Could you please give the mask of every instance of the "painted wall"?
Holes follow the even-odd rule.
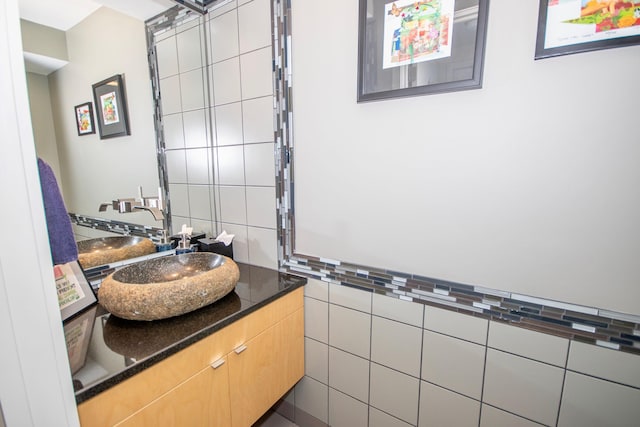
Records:
[[[358,2],[333,0],[320,3],[293,0],[293,48],[296,250],[300,253],[596,307],[638,314],[640,267],[640,195],[635,186],[640,180],[640,139],[633,124],[633,110],[640,88],[631,80],[640,70],[640,46],[636,46],[533,61],[539,1],[520,1],[516,9],[510,0],[491,0],[482,90],[356,104]]]

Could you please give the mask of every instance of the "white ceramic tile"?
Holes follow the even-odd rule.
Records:
[[[242,103],[243,127],[244,143],[265,142],[274,142],[274,114],[273,97],[268,96],[244,101]]]
[[[201,68],[204,64],[202,52],[203,52],[200,32],[200,28],[197,26],[177,34],[176,39],[177,43],[178,63],[179,69],[181,73]]]
[[[244,146],[246,177],[246,185],[265,186],[275,186],[275,155],[274,153],[275,147],[273,143],[262,143],[260,144],[249,144]]]
[[[243,147],[240,146],[217,147],[217,164],[219,180],[219,184],[224,185],[245,185],[244,172],[244,164]]]
[[[240,101],[241,97],[240,86],[239,61],[239,57],[236,57],[217,63],[213,65],[214,106]]]
[[[333,304],[337,304],[352,309],[368,313],[371,313],[372,299],[372,292],[365,291],[351,287],[335,284],[329,284],[329,301]]]
[[[160,79],[178,74],[178,65],[176,41],[175,37],[171,37],[156,43],[156,53],[158,69],[158,74]]]
[[[221,221],[227,223],[246,224],[246,198],[245,187],[241,186],[220,186],[219,189],[220,199]]]
[[[169,184],[169,188],[171,203],[171,207],[172,215],[186,217],[190,216],[189,212],[188,189],[186,184]]]
[[[329,314],[329,305],[325,302],[313,298],[305,297],[305,307],[304,311],[305,317],[305,336],[328,345],[329,340],[329,336],[328,332],[329,328],[329,322],[328,318]]]
[[[166,149],[181,149],[185,148],[184,141],[183,125],[182,114],[178,113],[176,114],[164,115],[162,119],[163,125],[163,131]]]
[[[329,348],[327,344],[305,337],[305,348],[304,352],[305,360],[305,375],[309,376],[324,384],[328,384],[329,378]]]
[[[178,113],[182,111],[180,85],[180,75],[174,75],[161,80],[160,83],[162,112],[166,115]]]
[[[271,45],[271,12],[269,0],[254,0],[239,7],[238,8],[239,30],[240,37],[239,44],[241,54],[250,51]]]
[[[618,382],[640,388],[640,356],[604,348],[575,341],[571,341],[567,369],[576,371],[609,380]]]
[[[198,69],[180,74],[180,86],[182,107],[183,111],[188,111],[197,109],[201,109],[205,107],[205,89],[204,78],[202,69]]]
[[[472,316],[430,306],[425,306],[424,328],[470,341],[480,344],[486,344],[488,324],[488,320],[477,318]]]
[[[246,186],[246,193],[247,217],[247,224],[252,226],[276,229],[276,200],[275,187],[252,187]]]
[[[249,262],[250,264],[272,269],[278,269],[277,240],[276,231],[271,229],[258,228],[249,226],[247,227],[248,233],[249,257]]]
[[[309,377],[305,376],[295,385],[295,399],[297,408],[309,414],[323,422],[328,423],[328,386],[317,381]]]
[[[165,154],[167,168],[168,180],[171,184],[179,183],[183,184],[187,182],[186,169],[186,165],[185,150],[167,150]],[[173,201],[172,204],[173,207]]]
[[[473,427],[477,427],[480,414],[480,402],[423,381],[422,380],[420,394],[419,427],[438,426]]]
[[[242,115],[241,104],[240,102],[236,102],[215,107],[216,133],[217,145],[238,145],[243,143],[242,126]]]
[[[369,314],[339,306],[334,304],[330,304],[329,311],[329,344],[335,347],[367,359],[370,357],[370,339],[371,315]]]
[[[372,313],[376,315],[408,324],[419,327],[422,327],[424,306],[423,304],[415,303],[379,294],[373,294],[372,309]]]
[[[371,349],[371,360],[380,364],[416,377],[420,376],[422,341],[422,329],[417,327],[375,316],[372,317]]]
[[[223,222],[219,224],[218,228],[220,232],[223,230],[230,234],[234,234],[233,245],[234,260],[240,262],[245,263],[249,263],[248,248],[248,234],[247,227],[244,225],[225,223]]]
[[[196,218],[200,220],[206,220],[211,221],[212,217],[210,195],[209,186],[205,185],[189,185],[189,194],[190,214],[192,218]]]
[[[541,424],[533,422],[524,418],[514,415],[488,405],[482,405],[480,427],[540,427]]]
[[[418,408],[419,382],[418,379],[371,362],[370,399],[370,405],[404,421],[413,425],[417,424]]]
[[[176,215],[172,214],[172,226],[170,232],[171,235],[174,235],[180,232],[182,224],[187,224],[191,222],[191,219],[187,217],[181,216]]]
[[[329,387],[329,425],[333,427],[368,427],[368,408],[366,404]]]
[[[411,427],[411,425],[390,415],[383,412],[373,407],[369,406],[369,427]]]
[[[240,6],[249,2],[254,1],[252,0],[238,0],[238,6]]]
[[[566,377],[562,403],[559,419],[558,427],[571,427],[575,426],[586,427],[623,427],[637,426],[640,419],[640,390],[568,371]]]
[[[210,30],[212,57],[214,63],[239,55],[238,40],[238,31],[237,10],[236,9],[209,20]]]
[[[188,148],[199,148],[208,146],[207,139],[207,119],[206,115],[207,109],[197,110],[183,113],[183,118],[185,146]]]
[[[481,398],[486,347],[467,341],[458,339],[445,335],[429,331],[424,331],[422,365],[422,379],[478,400]]]
[[[248,99],[273,95],[273,67],[271,46],[264,48],[249,52],[240,56],[240,68],[242,95],[242,99]]]
[[[207,15],[210,19],[212,19],[234,10],[237,8],[238,4],[237,0],[228,0],[230,1],[217,2],[220,4],[213,6],[209,7]]]
[[[564,370],[556,367],[488,348],[486,362],[483,401],[496,407],[546,425],[555,425],[559,408]]]
[[[324,301],[328,301],[328,290],[329,286],[327,282],[324,282],[318,279],[308,278],[305,287],[305,296],[313,298]]]
[[[212,181],[209,175],[210,167],[210,150],[206,148],[200,148],[198,149],[191,149],[185,150],[185,154],[187,167],[187,179],[190,184],[208,184]]]
[[[333,347],[329,347],[329,386],[340,391],[345,394],[350,396],[363,402],[368,402],[369,384],[369,360],[356,356]]]
[[[562,367],[566,364],[569,340],[562,338],[493,321],[489,324],[488,346],[529,358]]]
[[[213,222],[209,219],[205,219],[203,220],[191,217],[189,223],[193,227],[194,233],[196,232],[201,233],[199,232],[205,233],[206,236],[210,236],[214,235]]]

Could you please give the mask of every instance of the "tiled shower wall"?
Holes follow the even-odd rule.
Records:
[[[285,400],[296,409],[282,412],[294,419],[299,426],[370,427],[428,426],[532,427],[540,425],[570,427],[635,426],[640,418],[640,369],[637,355],[595,346],[577,341],[512,326],[507,323],[473,316],[309,278],[305,291],[305,353],[306,375]]]
[[[177,26],[154,34],[156,54],[168,185],[171,205],[172,233],[179,231],[183,223],[214,238],[223,231],[234,235],[234,257],[237,261],[277,269],[276,212],[273,107],[271,8],[269,0],[235,1],[224,2],[202,17],[194,14]]]

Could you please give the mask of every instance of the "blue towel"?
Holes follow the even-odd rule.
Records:
[[[48,232],[53,264],[55,265],[64,264],[78,259],[78,251],[72,228],[71,221],[65,206],[54,174],[50,166],[38,157],[38,165]]]

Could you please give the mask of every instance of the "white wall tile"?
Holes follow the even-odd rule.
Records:
[[[217,148],[217,164],[219,180],[219,184],[224,185],[245,185],[244,172],[244,152],[242,146],[225,146]]]
[[[242,95],[242,100],[273,95],[273,69],[272,50],[269,45],[268,47],[249,52],[240,56],[240,68]]]
[[[206,148],[200,148],[198,149],[191,149],[185,150],[185,154],[187,167],[187,179],[190,184],[208,184],[213,181],[209,177],[210,165],[210,150]]]
[[[271,44],[271,17],[270,4],[269,0],[253,0],[253,1],[243,5],[238,8],[240,43],[240,53],[244,53],[250,51],[267,46]]]
[[[559,408],[564,370],[559,368],[492,349],[488,349],[486,362],[483,401],[496,407],[546,425],[555,425]]]
[[[330,304],[329,311],[329,343],[330,345],[367,359],[370,357],[371,315],[366,313],[342,307],[334,304]]]
[[[166,165],[167,167],[169,182],[173,184],[176,183],[187,183],[185,150],[170,150],[165,152]],[[172,211],[173,214],[173,208]]]
[[[162,112],[166,115],[178,113],[182,111],[180,85],[180,79],[179,75],[174,75],[161,80],[160,82],[161,92],[161,98]]]
[[[209,185],[189,185],[189,195],[190,215],[195,219],[212,221],[212,216]],[[193,224],[189,225],[193,227]]]
[[[317,279],[308,278],[305,287],[305,296],[317,299],[324,301],[328,301],[328,283]]]
[[[248,226],[249,262],[253,265],[261,266],[267,268],[274,269],[278,269],[277,241],[276,232],[275,230]]]
[[[566,364],[569,342],[570,340],[501,323],[493,321],[489,324],[488,346],[529,358],[562,367]]]
[[[219,230],[225,230],[229,234],[234,234],[233,245],[234,260],[243,263],[249,263],[248,246],[248,234],[247,227],[244,225],[233,224],[221,222],[219,225]]]
[[[375,316],[373,316],[371,330],[371,360],[380,364],[416,377],[420,376],[422,344],[422,329],[409,325]]]
[[[247,215],[247,224],[252,226],[276,229],[276,201],[275,187],[252,187],[246,186],[246,193]]]
[[[221,221],[227,223],[246,224],[246,200],[245,187],[241,186],[220,186],[219,188],[220,200],[219,201],[221,214]]]
[[[213,221],[209,220],[201,220],[193,217],[189,220],[191,228],[192,226],[195,234],[195,232],[201,233],[199,232],[205,233],[206,236],[210,236],[214,235]]]
[[[305,376],[295,385],[295,398],[296,406],[301,410],[316,418],[324,423],[328,423],[328,386],[313,379]]]
[[[203,59],[203,52],[201,48],[201,40],[200,27],[196,26],[188,30],[178,33],[176,37],[178,57],[178,65],[181,73],[201,68],[204,64]]]
[[[275,186],[275,155],[274,153],[275,147],[273,143],[261,143],[259,144],[249,144],[244,146],[246,181],[246,185],[263,186]]]
[[[231,0],[227,2],[221,2],[222,4],[221,6],[219,5],[213,8],[209,8],[207,15],[208,15],[210,19],[217,17],[234,10],[237,9],[238,4],[237,0]]]
[[[433,383],[478,400],[481,399],[486,347],[473,343],[430,331],[424,331],[422,366],[422,378]]]
[[[523,418],[485,404],[482,405],[480,427],[539,427],[542,425]]]
[[[329,305],[325,302],[313,298],[305,297],[305,336],[326,344],[329,342]]]
[[[378,294],[373,294],[372,309],[372,313],[376,315],[408,324],[419,327],[422,327],[423,321],[423,316],[424,306],[425,305],[402,300],[396,298]]]
[[[240,102],[236,102],[215,107],[216,133],[217,141],[217,145],[238,145],[243,143],[242,128],[242,117],[241,104]]]
[[[370,406],[369,409],[369,427],[411,427],[411,425],[401,420]]]
[[[329,348],[327,344],[305,337],[305,348],[304,352],[305,362],[305,375],[309,376],[325,384],[328,384],[329,378]]]
[[[333,427],[368,427],[368,406],[364,403],[329,387],[329,425]]]
[[[207,123],[207,112],[206,108],[201,110],[196,110],[183,113],[184,139],[184,143],[187,148],[197,148],[206,147],[209,145],[207,135],[208,128]]]
[[[242,103],[243,119],[243,134],[245,143],[266,142],[274,142],[274,117],[273,98],[270,96],[243,101]]]
[[[333,347],[329,347],[329,386],[363,402],[368,402],[369,386],[369,360],[356,356]]]
[[[158,74],[160,79],[178,74],[178,65],[176,41],[175,37],[171,37],[156,43],[156,54],[158,66]]]
[[[418,408],[419,382],[418,379],[371,362],[370,405],[413,425],[417,424]]]
[[[205,86],[204,79],[206,76],[206,72],[203,76],[203,69],[198,69],[180,74],[180,85],[182,108],[183,111],[188,111],[197,109],[201,109],[205,107]]]
[[[595,346],[575,341],[571,341],[567,368],[576,371],[609,380],[618,382],[640,388],[640,356],[621,352]]]
[[[488,325],[488,320],[477,318],[472,316],[430,306],[425,306],[424,328],[437,332],[474,342],[480,344],[486,344]]]
[[[184,217],[190,217],[189,208],[188,189],[186,184],[169,184],[169,188],[171,205],[171,211],[173,215]]]
[[[337,304],[349,308],[367,313],[371,313],[372,299],[372,293],[351,287],[334,284],[329,284],[329,301],[333,304]]]
[[[212,62],[215,63],[239,55],[238,38],[238,31],[237,10],[235,9],[210,20],[210,30],[212,57]]]
[[[420,394],[419,427],[438,426],[473,427],[477,427],[480,414],[480,402],[423,381],[422,380]]]
[[[240,101],[241,97],[240,86],[239,61],[239,57],[233,57],[233,58],[217,63],[213,65],[214,106]]]
[[[640,390],[568,371],[566,377],[559,419],[558,427],[571,427],[575,426],[586,427],[629,427],[638,425],[640,418]]]
[[[181,149],[185,148],[184,141],[184,136],[182,114],[178,113],[176,114],[164,115],[162,119],[165,144],[165,149]]]

